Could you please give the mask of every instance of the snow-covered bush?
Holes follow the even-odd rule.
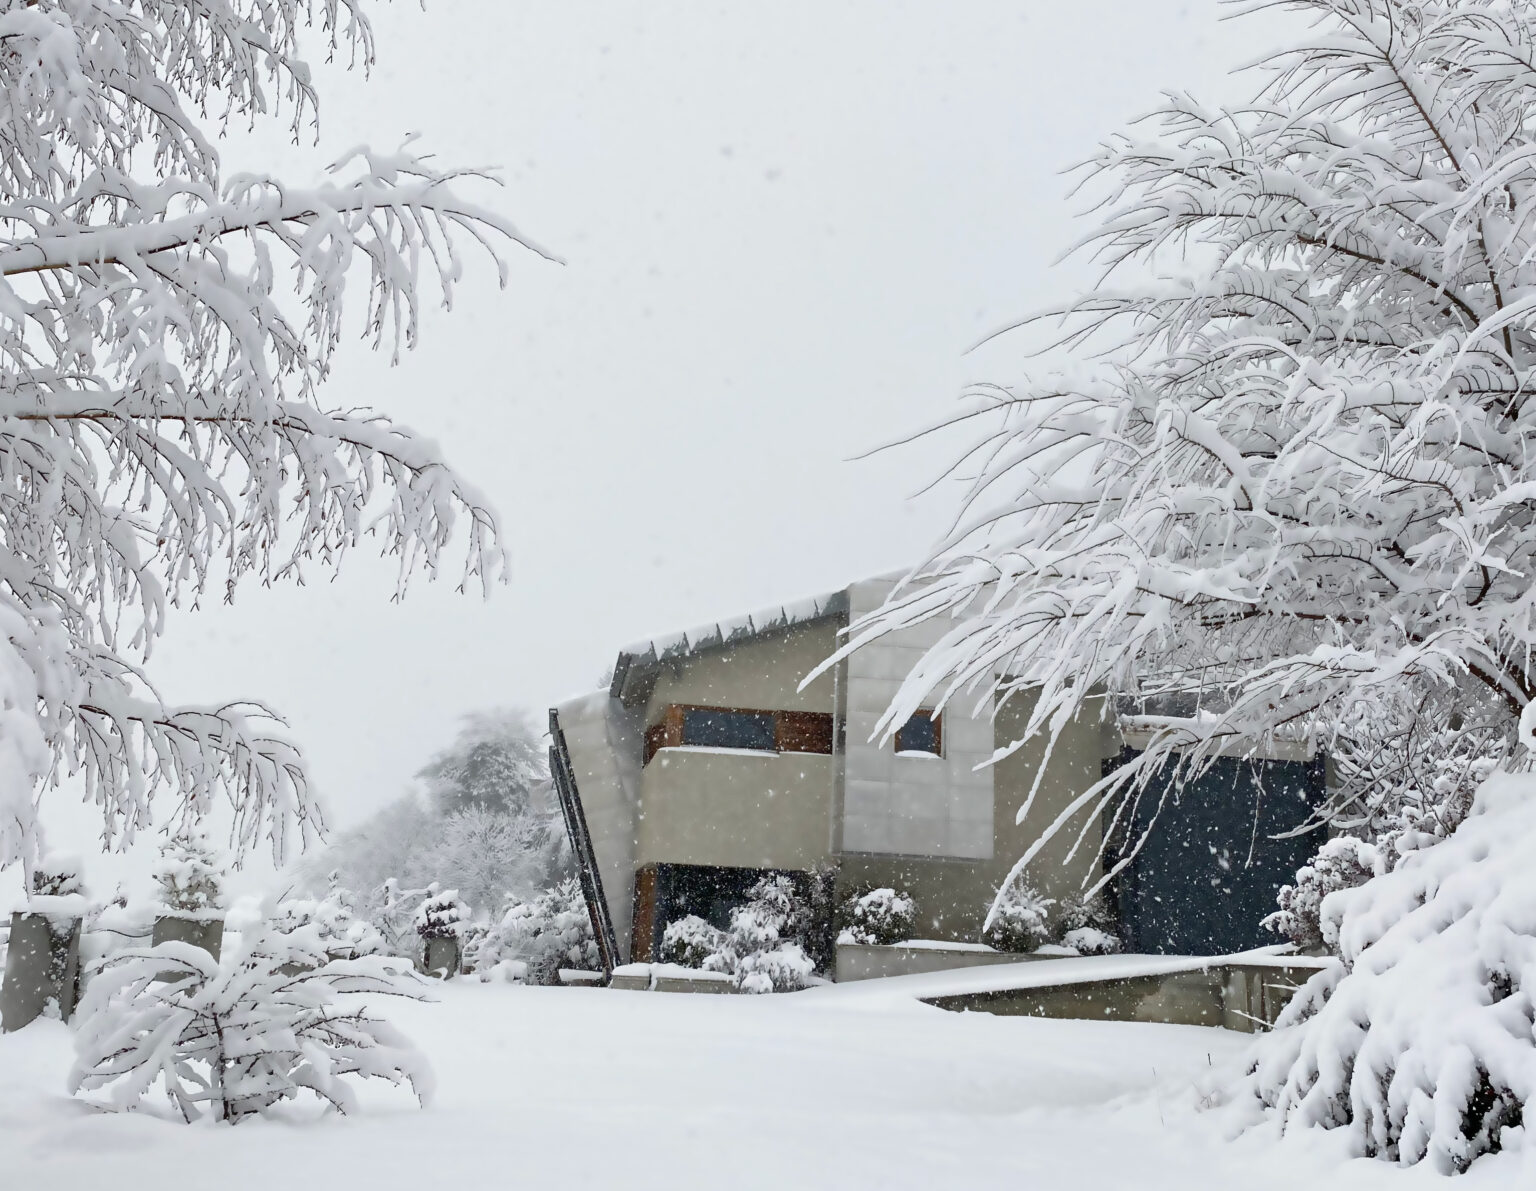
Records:
[[[1110,955],[1120,953],[1124,945],[1118,935],[1100,928],[1089,926],[1068,929],[1060,934],[1060,944],[1082,955]]]
[[[37,863],[32,876],[32,896],[40,897],[84,896],[85,892],[82,866],[79,858],[72,855],[51,853]]]
[[[469,958],[476,972],[487,975],[499,965],[511,961],[526,964],[525,980],[532,984],[553,985],[559,983],[558,971],[563,968],[592,971],[600,968],[600,958],[585,899],[578,881],[571,877],[529,901],[514,901],[505,910],[499,922],[485,935]]]
[[[340,890],[334,890],[323,899],[297,898],[283,900],[273,908],[267,919],[269,929],[283,935],[302,936],[306,948],[320,950],[332,958],[348,959],[387,954],[385,939],[373,925],[355,916]]]
[[[1029,953],[1053,941],[1049,912],[1055,901],[1043,896],[1032,886],[1022,879],[1015,879],[995,899],[983,928],[982,941],[996,950],[1013,953]]]
[[[1390,870],[1361,885],[1332,893],[1322,905],[1322,935],[1337,939],[1338,958],[1301,989],[1271,1034],[1260,1039],[1240,1099],[1261,1104],[1288,1129],[1306,1125],[1347,1130],[1358,1153],[1409,1163],[1427,1160],[1444,1172],[1464,1170],[1478,1155],[1496,1151],[1519,1133],[1536,1097],[1536,1005],[1536,777],[1497,775],[1480,789],[1471,815],[1448,839],[1409,852]]]
[[[732,977],[738,988],[747,993],[762,993],[791,991],[809,986],[816,968],[798,937],[806,925],[806,909],[791,880],[782,874],[769,874],[757,880],[748,892],[748,901],[732,911],[729,928],[723,934],[719,948],[700,965],[704,970],[721,972]]]
[[[1313,952],[1336,949],[1337,939],[1324,932],[1323,900],[1336,891],[1358,887],[1375,875],[1381,851],[1374,845],[1347,835],[1326,841],[1312,861],[1297,872],[1295,884],[1282,886],[1277,897],[1279,909],[1263,920],[1263,926],[1286,937],[1302,951]]]
[[[1062,896],[1056,907],[1054,927],[1058,943],[1083,955],[1098,955],[1117,954],[1123,949],[1122,941],[1116,933],[1116,916],[1108,902],[1100,892],[1087,894],[1075,891]]]
[[[413,918],[413,924],[416,934],[423,939],[460,938],[470,919],[473,911],[459,897],[457,890],[446,890],[429,895],[418,907]]]
[[[440,887],[435,881],[422,888],[404,887],[396,878],[388,878],[371,898],[372,911],[366,918],[383,939],[386,953],[398,957],[407,957],[416,953],[420,938],[416,930],[417,915],[424,902],[438,894]]]
[[[353,997],[424,997],[422,984],[396,961],[373,957],[338,960],[305,933],[255,929],[243,932],[236,947],[227,948],[221,963],[201,948],[178,942],[124,952],[108,960],[88,985],[80,1005],[75,1037],[76,1059],[69,1081],[71,1091],[105,1091],[111,1108],[136,1109],[158,1083],[186,1122],[205,1116],[233,1123],[308,1092],[347,1114],[357,1107],[347,1076],[409,1082],[420,1101],[431,1095],[432,1078],[426,1061],[394,1028]]]
[[[227,867],[226,859],[213,847],[199,827],[183,827],[163,844],[153,871],[162,916],[200,919],[217,918],[224,910],[223,880]]]
[[[718,953],[724,944],[725,932],[696,915],[689,915],[668,924],[663,933],[661,961],[691,968],[702,968],[709,956]]]
[[[886,945],[911,939],[916,919],[916,905],[912,897],[903,891],[883,887],[850,894],[839,908],[838,922],[840,929],[837,941],[842,944]]]

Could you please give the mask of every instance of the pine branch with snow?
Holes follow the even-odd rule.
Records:
[[[437,574],[455,534],[465,546],[459,583],[490,583],[502,569],[496,520],[483,496],[449,469],[431,442],[371,411],[333,407],[320,398],[350,311],[376,348],[411,348],[431,289],[448,305],[470,254],[486,255],[504,283],[503,245],[528,244],[501,215],[465,197],[483,176],[440,167],[408,147],[389,154],[357,148],[333,164],[326,182],[303,188],[263,174],[226,174],[216,144],[225,124],[278,119],[298,138],[317,117],[310,53],[368,68],[374,42],[362,0],[239,0],[191,6],[152,0],[126,6],[35,0],[0,12],[0,299],[0,663],[0,864],[37,861],[36,791],[50,781],[76,780],[102,814],[106,841],[123,846],[151,823],[151,799],[166,793],[178,821],[195,822],[221,797],[231,803],[240,848],[266,840],[281,861],[296,829],[307,840],[322,826],[302,757],[271,710],[251,701],[182,706],[161,696],[143,666],[173,607],[194,606],[208,594],[333,569],[367,536],[399,559],[398,592],[413,573]]]
[[[350,1078],[407,1083],[423,1103],[433,1091],[430,1067],[404,1037],[357,998],[402,997],[425,999],[423,984],[399,963],[374,957],[335,960],[311,934],[260,929],[245,932],[220,962],[198,947],[179,942],[123,952],[109,959],[87,985],[76,1026],[76,1060],[68,1082],[72,1092],[105,1092],[105,1105],[121,1111],[139,1108],[158,1085],[185,1122],[205,1117],[233,1124],[308,1093],[347,1115],[358,1109]]]

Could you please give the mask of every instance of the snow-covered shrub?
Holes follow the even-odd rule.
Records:
[[[419,905],[413,918],[413,924],[416,934],[423,939],[459,938],[473,914],[470,909],[460,898],[456,889],[432,893]]]
[[[1100,928],[1089,926],[1068,929],[1060,934],[1060,944],[1082,955],[1109,955],[1121,953],[1124,944],[1118,935]]]
[[[696,915],[689,915],[668,924],[664,930],[661,951],[661,961],[692,968],[702,968],[708,957],[721,951],[726,933]]]
[[[372,911],[366,916],[384,941],[386,953],[398,957],[412,956],[418,950],[419,936],[416,931],[417,913],[426,900],[438,895],[441,886],[434,882],[422,888],[404,887],[397,878],[389,878],[371,895]]]
[[[85,890],[80,859],[72,855],[52,853],[43,858],[34,869],[32,880],[32,894],[36,897],[80,896],[85,894]]]
[[[1053,941],[1049,912],[1055,901],[1045,897],[1023,879],[1015,879],[995,900],[983,929],[982,941],[996,950],[1013,953],[1029,953]]]
[[[1090,894],[1074,891],[1062,897],[1057,905],[1054,929],[1059,943],[1083,955],[1097,955],[1116,954],[1122,950],[1122,941],[1116,933],[1116,916],[1109,903],[1099,891]]]
[[[525,980],[530,984],[557,985],[561,968],[593,971],[600,967],[600,957],[581,885],[573,878],[569,878],[528,902],[514,901],[469,957],[476,972],[485,974],[509,960],[526,964]]]
[[[217,918],[224,910],[223,879],[228,865],[223,855],[212,846],[200,828],[186,827],[167,839],[160,851],[153,873],[157,887],[162,916],[200,919]]]
[[[1321,904],[1322,934],[1337,940],[1338,958],[1302,987],[1272,1033],[1260,1039],[1243,1089],[1286,1127],[1311,1126],[1348,1130],[1358,1153],[1409,1163],[1427,1160],[1442,1171],[1463,1171],[1478,1155],[1498,1150],[1528,1116],[1536,1090],[1536,1035],[1532,1031],[1536,976],[1536,777],[1497,775],[1483,786],[1466,821],[1446,840],[1406,853],[1392,869],[1359,886],[1334,892]]]
[[[814,964],[796,935],[805,926],[805,910],[791,880],[782,874],[769,874],[759,879],[748,892],[748,902],[734,909],[718,950],[704,959],[702,969],[729,974],[742,991],[752,993],[792,991],[808,986],[814,974]]]
[[[124,952],[107,961],[88,986],[81,1002],[75,1040],[76,1060],[69,1080],[72,1092],[106,1090],[111,1108],[135,1109],[158,1083],[186,1122],[205,1116],[233,1123],[308,1092],[347,1114],[357,1106],[346,1076],[409,1082],[420,1101],[431,1095],[432,1079],[426,1060],[391,1026],[351,996],[423,998],[423,985],[397,961],[377,957],[335,960],[307,934],[257,929],[245,931],[219,962],[201,948],[178,942]]]
[[[266,918],[270,929],[282,935],[302,936],[307,947],[321,950],[332,958],[345,959],[387,954],[384,938],[373,925],[356,917],[340,891],[334,890],[323,899],[297,898],[280,901]]]
[[[1358,887],[1375,875],[1381,854],[1377,846],[1346,835],[1326,841],[1312,861],[1297,872],[1295,884],[1281,887],[1277,898],[1279,909],[1262,921],[1265,927],[1286,937],[1302,951],[1317,952],[1336,949],[1337,939],[1325,933],[1322,910],[1325,898],[1336,891]]]
[[[888,886],[850,894],[839,908],[839,944],[886,945],[912,938],[916,917],[916,905],[911,896]]]

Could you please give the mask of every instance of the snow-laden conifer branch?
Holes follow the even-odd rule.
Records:
[[[1218,753],[1261,753],[1282,738],[1363,758],[1426,736],[1402,731],[1402,716],[1451,716],[1501,756],[1536,691],[1536,464],[1529,445],[1536,430],[1536,20],[1529,5],[1480,0],[1287,0],[1274,6],[1312,17],[1312,30],[1256,68],[1265,77],[1251,105],[1219,110],[1174,93],[1134,133],[1109,139],[1087,165],[1081,185],[1101,199],[1078,249],[1103,266],[1102,282],[1079,300],[1030,321],[1076,364],[1012,389],[981,389],[966,414],[991,423],[952,473],[965,477],[965,514],[888,607],[853,631],[850,648],[896,626],[951,615],[952,627],[919,663],[883,723],[887,731],[921,707],[1037,691],[1026,732],[1051,737],[1078,714],[1154,710],[1171,699],[1201,710],[1155,734],[1146,755],[1085,794],[1080,805],[1113,811],[1168,765],[1195,772]],[[1405,766],[1379,758],[1348,770],[1366,783]],[[1392,731],[1372,732],[1359,709],[1391,706]]]
[[[455,533],[463,548],[459,584],[490,584],[503,569],[496,519],[484,497],[452,472],[432,443],[378,414],[322,404],[320,388],[346,325],[349,282],[357,326],[377,348],[414,345],[428,279],[448,305],[472,255],[485,257],[505,283],[504,245],[532,246],[502,216],[466,196],[484,175],[440,168],[412,152],[348,151],[323,185],[300,189],[265,175],[223,175],[214,139],[231,120],[284,119],[297,137],[318,118],[306,45],[365,67],[373,60],[372,32],[357,0],[142,0],[126,6],[40,1],[0,4],[0,428],[0,606],[26,626],[0,645],[5,700],[34,723],[3,746],[11,773],[0,812],[0,865],[35,860],[34,810],[38,784],[80,774],[103,813],[106,839],[124,841],[148,821],[151,795],[169,790],[182,817],[201,815],[222,794],[236,807],[236,840],[247,847],[265,835],[280,854],[295,824],[306,834],[318,824],[299,754],[257,704],[183,709],[164,703],[141,669],[172,605],[195,605],[212,587],[228,598],[241,579],[303,578],[306,566],[332,568],[368,534],[399,560],[398,595],[414,572],[436,575]]]

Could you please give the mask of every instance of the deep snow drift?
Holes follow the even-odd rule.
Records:
[[[1224,1031],[1127,1023],[1069,1022],[947,1013],[908,1000],[873,996],[870,984],[767,997],[717,997],[454,982],[436,1004],[390,1003],[379,1007],[433,1056],[439,1078],[436,1102],[420,1111],[406,1092],[360,1086],[363,1112],[352,1118],[319,1120],[312,1111],[235,1126],[187,1126],[145,1115],[106,1115],[62,1094],[71,1048],[66,1027],[44,1021],[0,1040],[0,1184],[155,1191],[182,1177],[229,1191],[270,1191],[293,1184],[373,1191],[430,1186],[689,1188],[1124,1188],[1351,1188],[1443,1186],[1427,1169],[1405,1172],[1382,1163],[1342,1160],[1342,1138],[1314,1135],[1278,1142],[1267,1131],[1225,1140],[1223,1116],[1196,1112],[1197,1084],[1213,1068],[1240,1055],[1251,1040]],[[1510,1153],[1479,1163],[1457,1188],[1530,1186],[1536,1162]]]

